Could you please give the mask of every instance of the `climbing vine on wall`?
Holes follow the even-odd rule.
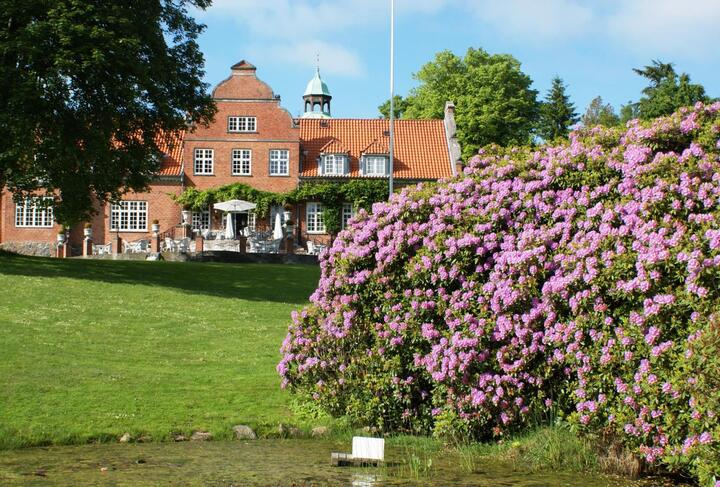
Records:
[[[188,188],[180,196],[173,196],[174,201],[186,208],[194,210],[202,210],[217,202],[226,201],[232,199],[239,199],[256,203],[256,213],[262,217],[266,216],[273,205],[294,204],[307,201],[314,201],[319,202],[324,206],[323,217],[328,233],[335,234],[340,231],[342,218],[341,212],[343,203],[347,202],[352,203],[355,208],[363,208],[369,210],[374,202],[388,200],[388,186],[386,180],[352,180],[345,182],[320,182],[304,183],[287,193],[277,193],[258,190],[244,183],[238,183],[202,190],[195,188]]]

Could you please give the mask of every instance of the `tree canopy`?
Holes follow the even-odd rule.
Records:
[[[214,105],[202,80],[204,60],[195,39],[203,29],[187,12],[188,5],[206,9],[211,0],[138,0],[131,2],[108,2],[97,0],[0,0],[0,79],[3,89],[0,93],[0,188],[7,186],[17,197],[44,192],[56,195],[55,216],[61,223],[73,223],[87,218],[92,210],[94,197],[102,201],[117,199],[123,192],[145,188],[160,165],[160,152],[158,148],[166,134],[185,129],[189,124],[208,123],[214,114]]]
[[[538,126],[538,134],[544,139],[549,141],[560,138],[566,138],[572,126],[579,121],[578,115],[566,92],[566,87],[563,81],[560,77],[556,76],[552,81],[552,85],[546,97],[545,101],[541,103],[540,110],[540,116]]]
[[[402,118],[405,111],[407,107],[407,100],[399,95],[394,95],[394,107],[393,107],[396,119]],[[389,99],[382,104],[377,107],[382,119],[390,119],[390,101]]]
[[[653,60],[651,65],[640,68],[635,68],[634,72],[648,80],[650,84],[642,91],[643,95],[637,105],[637,115],[644,120],[671,114],[680,107],[693,105],[699,101],[707,103],[711,100],[706,95],[703,85],[691,83],[689,75],[685,73],[677,74],[672,63],[664,63],[658,60]]]
[[[605,104],[601,96],[596,96],[591,102],[580,120],[583,126],[587,127],[591,127],[599,125],[610,127],[618,125],[620,123],[620,119],[611,104]]]
[[[532,81],[529,76],[522,72],[519,61],[510,55],[500,54],[491,55],[482,49],[469,48],[463,59],[448,50],[437,53],[434,60],[424,65],[414,76],[419,83],[404,100],[402,118],[443,118],[445,101],[453,101],[456,106],[456,119],[458,130],[458,138],[465,156],[475,154],[480,147],[493,143],[501,145],[522,144],[528,143],[538,115],[537,91],[530,88]]]

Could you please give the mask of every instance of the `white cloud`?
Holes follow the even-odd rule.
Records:
[[[593,28],[596,13],[584,3],[572,0],[505,0],[501,1],[493,0],[468,0],[464,3],[478,18],[481,22],[490,26],[493,30],[525,40],[531,39],[535,41],[562,40],[582,36]]]
[[[365,71],[357,51],[348,45],[353,37],[353,29],[363,29],[386,28],[389,22],[389,2],[385,0],[322,0],[318,1],[302,0],[214,0],[212,7],[198,16],[232,18],[240,27],[249,31],[254,41],[248,50],[248,56],[304,66],[315,66],[316,53],[320,53],[322,71],[345,76],[361,76]],[[413,14],[426,15],[436,12],[453,0],[397,0],[396,10],[398,14],[409,15]]]
[[[622,44],[626,49],[641,53],[649,53],[652,57],[667,56],[679,56],[699,59],[710,54],[717,54],[717,46],[720,41],[720,0],[633,0],[619,3],[617,9],[607,18],[607,27],[614,40]]]
[[[579,40],[591,41],[599,45],[610,43],[615,47],[648,57],[669,56],[698,59],[710,55],[717,56],[717,45],[720,41],[720,0],[482,0],[461,0],[465,7],[472,11],[479,21],[492,31],[524,43],[534,43],[542,49],[549,42],[563,42]]]
[[[375,25],[384,26],[389,22],[389,2],[385,0],[325,0],[319,1],[297,0],[214,0],[213,5],[204,15],[232,16],[237,22],[249,28],[253,33],[270,37],[285,37],[289,38],[326,35],[345,31],[349,28],[371,26]],[[398,0],[395,11],[399,14],[430,14],[437,11],[453,0]]]
[[[319,53],[323,73],[354,77],[364,75],[364,69],[360,60],[355,53],[339,45],[316,40],[310,40],[301,42],[274,44],[252,45],[247,48],[249,58],[263,59],[263,63],[280,64],[288,64],[310,68],[314,68],[316,63],[316,57]]]

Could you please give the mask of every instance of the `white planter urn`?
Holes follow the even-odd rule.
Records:
[[[92,228],[84,228],[84,236],[89,239],[92,238],[92,234],[93,232]]]
[[[66,237],[65,233],[58,233],[57,236],[57,241],[59,244],[63,244],[65,242],[66,238]]]
[[[191,213],[189,210],[182,210],[181,215],[182,213],[182,223],[185,224],[189,224]]]
[[[284,221],[290,220],[291,218],[291,211],[289,210],[284,210]]]
[[[160,230],[160,225],[156,223],[153,223],[151,227],[152,231],[154,234],[158,234]]]

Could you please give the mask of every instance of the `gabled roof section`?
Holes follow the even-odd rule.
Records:
[[[335,138],[333,138],[325,144],[320,150],[320,154],[342,154],[349,153],[349,151],[341,141]]]
[[[316,159],[324,152],[328,153],[327,146],[337,140],[349,153],[350,177],[360,177],[360,159],[364,153],[372,153],[385,154],[389,153],[389,121],[381,119],[312,119],[302,118],[298,121],[300,128],[300,139],[302,154],[300,177],[324,177],[318,175]],[[452,169],[443,120],[395,120],[394,177],[398,179],[421,180],[435,180],[452,176]]]
[[[245,60],[242,60],[237,63],[232,66],[231,65],[231,70],[256,70],[256,67],[250,63]]]
[[[389,136],[384,136],[376,139],[367,146],[361,151],[361,155],[366,154],[389,154]]]

